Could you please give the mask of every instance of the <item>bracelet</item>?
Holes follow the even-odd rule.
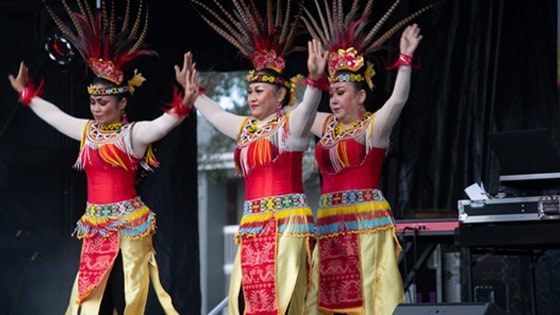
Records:
[[[383,62],[385,70],[389,70],[398,68],[401,66],[409,66],[413,69],[415,70],[420,68],[419,63],[413,63],[413,57],[414,56],[403,53],[399,53],[399,57],[396,61],[391,64],[389,64],[384,61]]]
[[[400,53],[398,61],[399,66],[401,65],[410,66],[412,63],[413,56],[404,53]]]
[[[24,106],[28,106],[31,102],[34,97],[36,96],[40,96],[43,92],[44,81],[42,80],[41,79],[39,86],[35,88],[33,83],[32,82],[28,82],[28,84],[19,92],[19,96],[18,101],[22,103]]]
[[[305,84],[310,87],[322,90],[329,90],[329,84],[326,75],[322,75],[320,79],[312,79],[309,77],[306,79]]]
[[[183,105],[183,98],[184,94],[177,89],[177,87],[174,87],[173,92],[173,98],[171,103],[166,103],[167,107],[165,110],[166,113],[177,116],[179,118],[184,118],[182,117],[189,118],[190,113],[194,111],[194,105],[192,104],[187,105]]]

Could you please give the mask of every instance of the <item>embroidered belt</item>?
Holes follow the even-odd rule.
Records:
[[[290,208],[296,208],[307,207],[307,203],[306,198],[304,194],[286,194],[288,195],[274,196],[268,197],[245,201],[243,208],[243,214],[248,215],[257,213],[261,213],[278,211]]]
[[[318,237],[330,237],[342,234],[371,232],[377,230],[391,228],[395,225],[391,209],[389,204],[385,199],[380,191],[376,189],[365,189],[363,190],[354,190],[344,191],[327,194],[323,194],[320,199],[320,208],[318,211],[316,233]]]
[[[85,213],[78,222],[73,234],[76,234],[78,238],[90,237],[95,235],[106,236],[111,233],[117,231],[126,238],[137,239],[153,233],[155,230],[155,215],[141,200],[139,196],[131,199],[111,204],[97,204],[87,203]]]
[[[277,221],[277,232],[300,236],[309,236],[313,233],[314,225],[313,213],[308,206],[306,198],[304,194],[299,193],[297,194],[291,194],[261,198],[252,200],[248,200],[244,202],[244,214],[241,220],[238,232],[236,234],[236,240],[243,236],[252,235],[256,235],[262,232],[263,228],[269,221],[273,219]]]
[[[140,197],[135,197],[135,198],[123,201],[117,203],[105,204],[93,204],[88,202],[86,206],[86,211],[85,215],[92,218],[113,217],[122,216],[130,213],[140,208],[145,207],[145,205],[140,199]]]
[[[322,194],[320,198],[320,207],[324,208],[341,205],[349,205],[375,201],[385,201],[385,200],[380,190],[374,189],[365,189],[363,190],[352,190],[330,193],[326,194]]]

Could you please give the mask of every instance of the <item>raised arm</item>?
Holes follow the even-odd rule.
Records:
[[[400,115],[408,98],[410,89],[411,73],[411,69],[410,65],[405,65],[401,64],[399,67],[393,91],[389,98],[381,108],[377,111],[373,126],[373,138],[372,136],[373,145],[377,147],[388,147],[390,143],[390,137],[393,127]],[[404,30],[400,40],[400,52],[407,58],[411,58],[414,52],[422,38],[420,34],[420,28],[415,24],[408,27]]]
[[[76,118],[64,112],[53,104],[37,96],[34,96],[28,106],[32,109],[35,114],[47,123],[65,135],[75,140],[81,140],[84,125],[88,120]],[[20,94],[22,93],[29,81],[28,70],[27,66],[21,61],[17,77],[11,74],[10,73],[9,78],[12,88]]]
[[[241,124],[246,117],[233,114],[226,111],[218,104],[204,94],[199,95],[199,76],[196,68],[196,64],[192,62],[192,54],[188,51],[184,56],[184,60],[183,67],[175,66],[176,78],[179,83],[183,86],[185,91],[184,104],[194,105],[206,118],[218,130],[225,135],[235,140],[237,139],[237,135]]]
[[[327,58],[327,53],[321,46],[320,41],[314,39],[308,42],[308,58],[307,63],[309,75],[308,81],[309,80],[316,83],[312,84],[308,84],[305,90],[302,101],[294,110],[290,117],[290,127],[291,135],[299,138],[306,139],[315,119],[322,94],[320,87],[321,80],[325,80],[324,74]]]

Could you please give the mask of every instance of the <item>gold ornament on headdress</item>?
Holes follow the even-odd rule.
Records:
[[[369,18],[372,12],[373,0],[368,0],[362,9],[359,5],[358,0],[353,1],[347,14],[343,14],[344,8],[342,0],[333,0],[330,8],[324,1],[324,8],[315,0],[318,19],[315,18],[309,9],[304,8],[305,16],[301,18],[312,37],[322,42],[329,52],[328,69],[330,82],[359,82],[366,81],[369,87],[374,87],[371,79],[375,73],[372,64],[364,61],[364,56],[381,49],[383,44],[400,29],[413,19],[432,8],[434,4],[429,5],[424,7],[401,20],[380,36],[377,35],[401,0],[396,0],[393,4],[372,27]],[[363,74],[356,73],[363,70],[363,65],[367,65]]]
[[[128,91],[132,92],[145,80],[137,71],[127,85],[120,86],[124,80],[123,69],[132,61],[141,56],[150,55],[157,55],[154,51],[142,49],[147,32],[148,20],[148,8],[144,9],[142,0],[138,1],[137,15],[129,30],[131,5],[130,0],[126,0],[126,9],[121,30],[117,31],[116,23],[118,17],[115,11],[115,0],[111,1],[110,15],[107,11],[107,4],[102,0],[102,11],[94,15],[88,1],[76,0],[80,12],[73,12],[66,0],[61,0],[66,12],[72,21],[73,29],[64,23],[61,19],[49,6],[46,0],[42,0],[49,14],[57,26],[78,51],[88,66],[96,76],[118,85],[118,87],[105,89],[88,86],[88,93],[95,95],[110,95],[124,93]],[[142,27],[142,17],[144,22]]]

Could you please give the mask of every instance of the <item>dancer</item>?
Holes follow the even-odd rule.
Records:
[[[40,97],[39,92],[30,82],[27,68],[23,62],[16,77],[9,75],[11,86],[20,94],[20,101],[47,123],[68,137],[81,142],[79,155],[75,167],[86,172],[88,188],[86,211],[77,224],[75,233],[83,242],[78,274],[74,284],[66,314],[98,314],[109,275],[116,257],[121,253],[124,275],[125,305],[123,314],[144,314],[150,281],[166,314],[178,314],[172,304],[171,299],[160,283],[152,240],[156,225],[155,214],[142,202],[135,189],[135,178],[139,167],[149,169],[158,165],[150,144],[160,139],[181,122],[188,113],[188,109],[179,102],[175,102],[174,107],[154,120],[129,123],[126,118],[125,110],[129,103],[129,97],[146,79],[135,69],[130,78],[126,78],[126,67],[139,56],[155,54],[140,48],[146,33],[146,27],[138,34],[141,18],[139,14],[130,32],[125,24],[120,33],[114,34],[116,17],[113,9],[110,16],[100,13],[94,17],[88,4],[79,2],[81,13],[74,13],[66,6],[67,13],[71,16],[76,33],[62,23],[59,17],[47,6],[49,12],[57,25],[78,50],[96,77],[88,88],[90,109],[94,120],[71,117],[56,106]],[[129,20],[130,1],[127,1],[125,20]]]
[[[239,116],[226,111],[205,95],[198,95],[198,74],[192,61],[192,54],[186,53],[183,68],[176,67],[177,79],[185,88],[185,103],[194,102],[197,109],[223,134],[237,141],[234,157],[237,171],[243,175],[245,184],[245,198],[243,215],[235,237],[238,247],[230,282],[228,306],[229,314],[302,314],[307,286],[313,230],[313,216],[305,198],[302,182],[302,156],[308,144],[309,132],[322,94],[318,87],[327,85],[326,78],[323,74],[326,63],[326,54],[317,40],[308,43],[309,53],[307,63],[309,75],[302,101],[291,112],[284,111],[285,105],[292,105],[295,100],[294,84],[283,75],[285,64],[285,54],[290,51],[299,14],[291,21],[290,4],[267,2],[266,13],[261,15],[256,7],[245,1],[234,0],[235,14],[229,14],[224,9],[213,10],[201,2],[193,2],[220,22],[220,26],[203,16],[210,26],[239,49],[243,55],[251,60],[254,68],[248,75],[247,101],[251,112],[250,116]],[[226,17],[218,19],[219,11]]]
[[[313,38],[322,39],[329,52],[328,69],[330,88],[330,107],[332,114],[318,113],[311,132],[321,138],[317,144],[315,154],[322,178],[321,196],[316,225],[317,244],[313,254],[313,267],[310,292],[307,298],[305,314],[392,314],[397,305],[403,302],[404,294],[398,264],[398,257],[401,249],[397,239],[394,219],[389,205],[379,189],[382,165],[389,145],[391,131],[409,95],[412,56],[421,39],[420,30],[415,24],[404,29],[400,42],[400,59],[394,66],[399,68],[392,95],[378,111],[371,113],[365,109],[373,85],[371,79],[374,74],[373,66],[365,59],[366,55],[377,50],[398,28],[428,8],[423,9],[400,22],[384,34],[377,37],[378,31],[394,7],[373,27],[369,27],[372,0],[362,9],[355,0],[348,14],[342,18],[342,3],[333,2],[333,7],[322,10],[318,5],[320,24],[315,19],[307,8],[304,22]],[[330,25],[323,30],[319,25]]]

